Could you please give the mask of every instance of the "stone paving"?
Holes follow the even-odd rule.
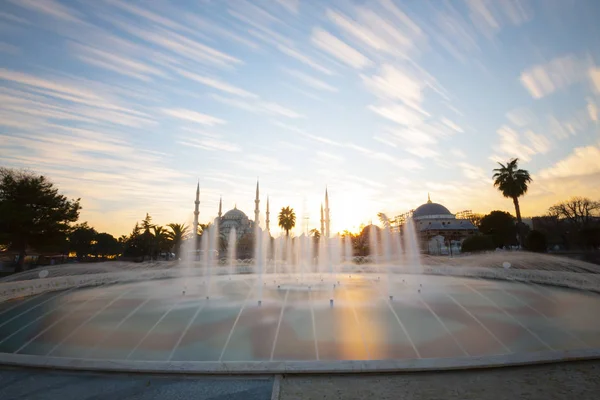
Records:
[[[438,372],[393,374],[309,376],[295,375],[284,376],[280,381],[279,399],[284,400],[302,399],[307,400],[367,399],[388,400],[431,400],[435,399],[456,400],[598,400],[600,392],[600,361],[587,361],[532,366]]]

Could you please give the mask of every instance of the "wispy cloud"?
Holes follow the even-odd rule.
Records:
[[[33,11],[45,14],[53,17],[59,19],[70,22],[75,22],[77,23],[82,22],[78,13],[66,6],[54,0],[8,0],[15,4]]]
[[[185,109],[162,109],[163,113],[172,117],[183,120],[209,126],[224,124],[225,122],[224,120],[205,114]]]
[[[133,77],[144,81],[148,81],[157,76],[163,77],[167,76],[164,72],[157,68],[126,56],[116,54],[89,46],[73,43],[72,47],[77,58],[89,64],[93,65],[127,76]]]
[[[530,131],[525,132],[526,143],[521,141],[521,135],[513,129],[507,126],[503,126],[496,132],[499,135],[500,141],[498,148],[499,152],[506,156],[515,157],[519,158],[525,161],[529,161],[534,154],[543,154],[549,151],[551,146],[550,140],[542,134],[535,134],[534,132]]]
[[[320,72],[328,75],[332,75],[333,73],[330,69],[325,67],[307,55],[302,53],[296,49],[279,44],[277,46],[278,50],[287,55],[307,65]]]
[[[241,64],[242,60],[182,35],[156,26],[153,30],[140,28],[125,22],[114,20],[112,22],[122,30],[131,34],[146,42],[159,46],[184,58],[204,64],[218,65],[224,67],[230,67],[236,64]]]
[[[241,147],[234,143],[213,138],[203,138],[201,139],[195,138],[186,137],[179,141],[178,143],[185,146],[189,146],[205,150],[212,151],[239,152],[241,151]]]
[[[536,65],[522,72],[520,79],[522,84],[534,98],[538,99],[544,97],[569,86],[584,79],[589,68],[589,61],[575,57],[574,55],[569,55],[556,58],[547,63]]]
[[[315,78],[298,70],[286,69],[285,71],[291,76],[296,78],[301,81],[307,85],[319,90],[323,90],[337,93],[338,89],[321,80]]]
[[[276,2],[288,11],[294,14],[298,14],[299,10],[300,0],[275,0]]]
[[[13,45],[7,43],[1,42],[0,43],[0,53],[17,54],[20,52],[19,48]]]
[[[179,74],[189,79],[202,84],[224,92],[242,97],[255,98],[259,96],[237,87],[228,83],[215,78],[211,78],[203,76],[181,69],[175,69]]]
[[[469,16],[474,25],[483,33],[487,36],[490,37],[499,31],[504,26],[508,24],[516,25],[520,25],[532,19],[533,17],[533,12],[528,3],[517,0],[508,0],[499,2],[484,0],[466,0],[469,11]]]
[[[276,103],[257,100],[254,100],[250,102],[238,99],[230,98],[217,95],[210,96],[215,100],[222,103],[254,113],[276,115],[294,119],[301,118],[304,116],[295,111]]]
[[[600,151],[600,147],[596,146],[583,147],[575,148],[573,152],[567,157],[548,168],[542,170],[537,174],[543,178],[564,178],[595,174],[600,173]]]
[[[323,29],[319,28],[315,28],[312,33],[311,40],[315,46],[329,53],[344,63],[354,68],[359,69],[365,68],[372,63],[370,60],[358,51]]]
[[[394,105],[384,106],[374,106],[372,105],[368,107],[370,110],[379,115],[403,126],[412,127],[420,125],[430,115],[423,111],[417,111],[412,108],[403,105],[395,104]]]
[[[423,99],[423,81],[409,75],[409,73],[389,64],[384,64],[380,69],[378,75],[370,76],[360,75],[367,89],[380,98],[393,101],[400,100],[408,104],[415,105],[419,105]]]

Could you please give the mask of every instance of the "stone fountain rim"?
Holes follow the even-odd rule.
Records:
[[[50,292],[75,288],[86,288],[104,285],[141,282],[164,279],[180,278],[184,277],[180,269],[169,269],[108,272],[104,273],[63,276],[8,282],[0,282],[0,303],[14,299]],[[509,269],[485,267],[435,266],[422,266],[422,275],[433,275],[512,281],[562,287],[579,290],[600,293],[600,274],[563,271],[533,270],[525,269]],[[337,273],[375,274],[383,272],[377,267],[367,266],[343,268]],[[255,270],[251,267],[236,267],[237,272],[230,276],[236,279],[243,279]],[[399,267],[391,267],[394,273],[415,274],[409,269]],[[213,275],[214,278],[222,279],[229,275]]]
[[[239,362],[185,361],[141,361],[119,360],[99,360],[42,356],[19,354],[0,353],[0,366],[36,368],[86,372],[98,372],[154,374],[242,375],[299,374],[409,373],[414,372],[430,372],[454,370],[471,370],[523,366],[567,362],[595,360],[600,359],[600,348],[588,349],[516,353],[497,355],[468,357],[383,360],[298,361],[257,361]]]
[[[277,374],[368,373],[433,371],[477,369],[600,359],[600,348],[558,351],[515,353],[501,355],[448,358],[437,358],[386,360],[301,361],[206,362],[198,361],[173,361],[169,362],[108,360],[100,360],[39,356],[22,354],[0,353],[0,365],[85,371],[136,373],[197,374]],[[181,277],[180,271],[168,270],[159,270],[128,272],[117,272],[49,278],[0,284],[0,288],[5,287],[4,292],[0,292],[0,302],[23,296],[78,287],[83,288],[108,284],[127,283],[160,279]],[[600,292],[600,275],[574,272],[529,270],[511,270],[483,267],[424,267],[423,273],[429,275],[443,275],[536,283],[546,285],[566,287],[586,291]],[[360,273],[372,273],[378,271],[361,268]],[[245,275],[237,275],[236,279],[243,279]],[[12,291],[5,288],[12,287]]]

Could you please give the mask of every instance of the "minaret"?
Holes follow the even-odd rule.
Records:
[[[266,221],[265,219],[266,228],[267,232],[270,232],[269,223],[270,223],[269,214],[270,216],[269,207],[269,196],[267,196],[266,211]]]
[[[259,195],[259,183],[257,179],[256,193],[255,204],[255,209],[254,214],[255,212],[255,217],[254,221],[257,227],[259,226],[259,202],[260,204]]]
[[[330,237],[330,213],[328,197],[328,192],[326,187],[325,200],[325,237],[328,238]]]
[[[196,238],[198,230],[199,218],[199,210],[200,200],[199,198],[200,194],[199,181],[198,181],[196,193],[195,204],[194,212],[193,231],[192,233],[194,238]],[[194,249],[196,246],[196,244],[194,244]]]
[[[325,233],[324,228],[324,222],[325,224],[324,218],[323,205],[321,202],[320,215],[321,215],[320,222],[320,233],[323,238]]]
[[[218,216],[219,222],[220,222],[222,215],[222,197],[220,197],[219,205]]]

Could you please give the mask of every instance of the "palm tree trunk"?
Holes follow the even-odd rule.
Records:
[[[513,197],[513,201],[515,208],[517,220],[517,231],[519,243],[522,248],[524,247],[523,226],[519,202],[517,197]]]
[[[517,197],[513,197],[513,201],[515,208],[517,220],[520,225],[522,223],[522,219],[521,215],[519,202]]]

